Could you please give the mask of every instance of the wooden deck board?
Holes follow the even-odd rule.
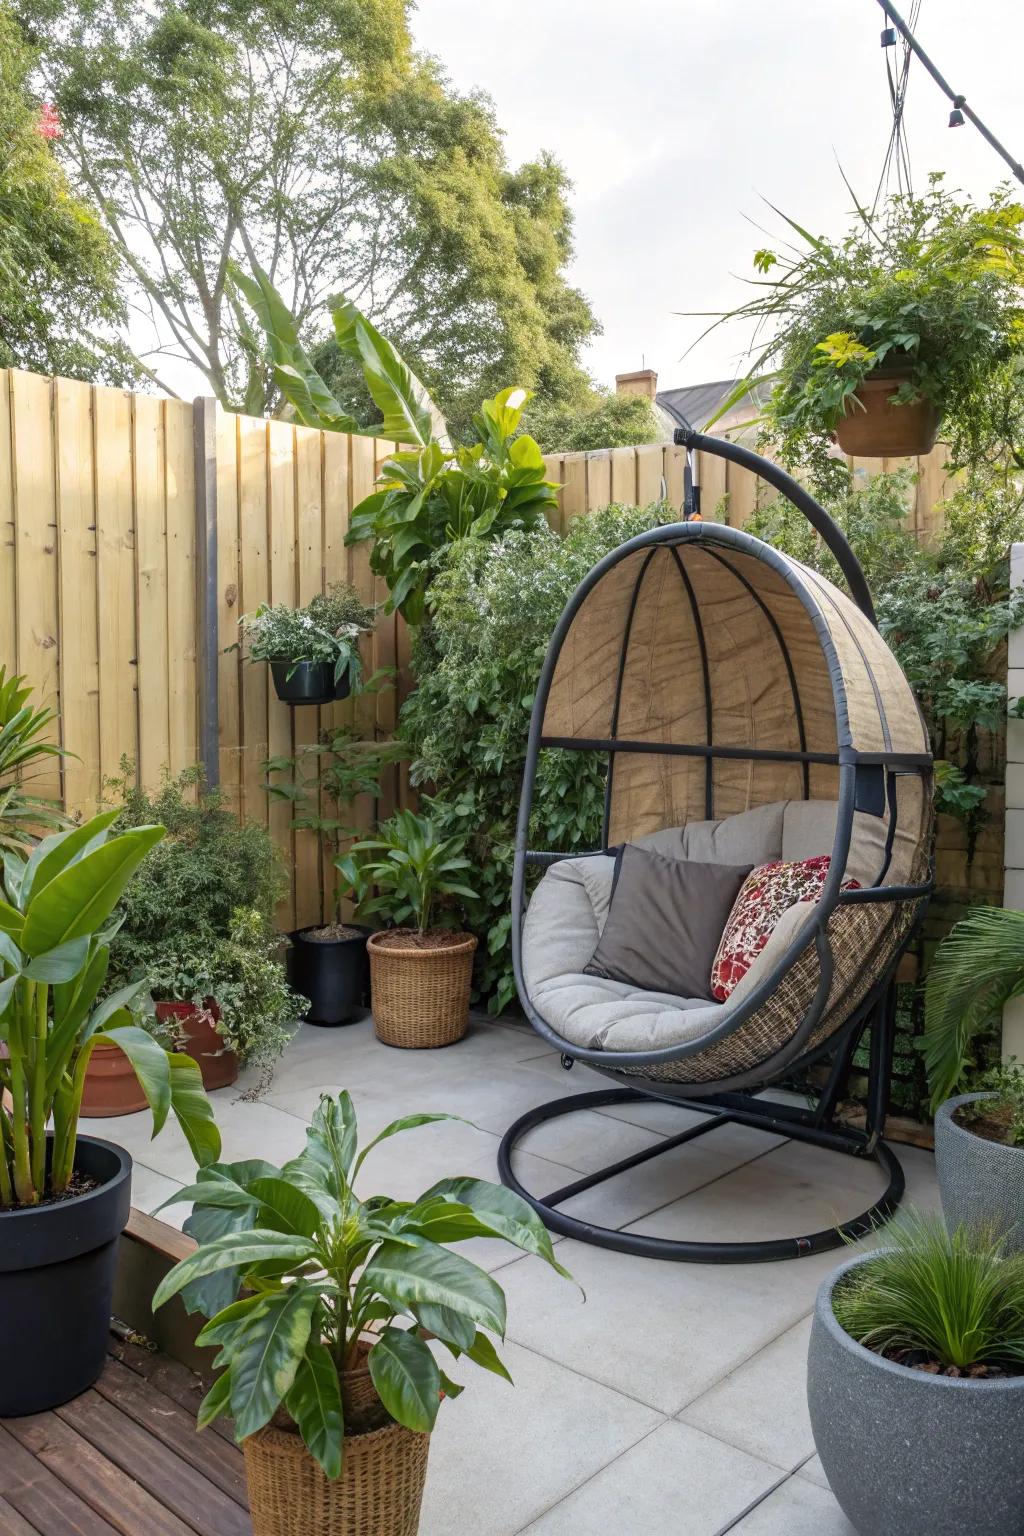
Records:
[[[127,1341],[111,1338],[111,1357],[96,1387],[52,1412],[0,1422],[0,1465],[3,1469],[0,1499],[0,1536],[252,1536],[245,1496],[244,1461],[226,1426],[200,1433],[195,1429],[195,1410],[206,1388],[186,1366]]]

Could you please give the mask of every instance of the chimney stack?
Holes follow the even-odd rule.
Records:
[[[653,402],[657,392],[657,374],[655,370],[644,368],[640,370],[616,375],[616,393],[626,395],[639,395],[647,398]]]

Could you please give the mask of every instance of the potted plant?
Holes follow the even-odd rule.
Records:
[[[351,821],[353,801],[360,795],[376,799],[380,792],[380,775],[386,764],[397,762],[405,753],[400,743],[360,740],[348,726],[324,730],[319,741],[299,749],[293,757],[278,756],[265,762],[270,798],[287,802],[293,809],[292,828],[315,831],[328,862],[333,862],[343,846],[359,834]],[[353,1022],[366,1002],[369,984],[366,944],[369,927],[342,919],[340,903],[347,891],[337,884],[326,898],[330,913],[329,921],[292,931],[287,959],[290,983],[310,1002],[302,1020],[316,1025],[333,1026]],[[367,692],[382,685],[383,673],[366,681]]]
[[[1024,913],[984,906],[967,914],[937,947],[925,984],[925,1030],[922,1043],[935,1117],[935,1153],[943,1210],[950,1225],[979,1221],[1005,1235],[1009,1246],[1024,1250],[1024,1074],[1012,1064],[994,1066],[986,1073],[975,1070],[977,1047],[1000,1031],[1004,1003],[1024,992]],[[974,1080],[977,1091],[962,1093]]]
[[[305,1003],[284,989],[284,972],[275,955],[280,943],[271,919],[286,884],[281,860],[265,827],[251,820],[240,822],[226,807],[219,792],[206,790],[199,767],[165,779],[155,795],[136,785],[130,764],[122,763],[122,776],[110,785],[118,804],[118,827],[130,827],[158,820],[168,831],[120,901],[120,926],[111,943],[110,988],[142,980],[155,1000],[155,1018],[141,1014],[138,1021],[184,1046],[199,1062],[205,1085],[212,1089],[232,1083],[247,1059],[265,1070],[286,1043],[285,1019],[297,1017]],[[123,1114],[142,1107],[135,1084],[108,1053],[101,1053],[90,1068],[85,1104],[88,1115]]]
[[[356,1116],[348,1093],[322,1097],[300,1155],[281,1169],[261,1160],[207,1167],[175,1200],[196,1202],[186,1225],[200,1246],[165,1277],[154,1297],[155,1309],[180,1292],[187,1307],[210,1318],[197,1341],[219,1349],[214,1364],[221,1372],[198,1411],[200,1428],[222,1415],[230,1417],[245,1455],[251,1515],[256,1536],[416,1536],[432,1426],[442,1400],[463,1390],[441,1368],[426,1340],[434,1339],[456,1360],[465,1359],[510,1380],[489,1335],[505,1336],[505,1298],[497,1281],[449,1246],[476,1236],[497,1239],[539,1256],[561,1274],[548,1234],[531,1207],[509,1190],[471,1177],[443,1180],[413,1202],[355,1195],[353,1187],[370,1150],[391,1135],[452,1116],[420,1113],[393,1122],[358,1152]]]
[[[0,920],[0,1191],[0,1417],[41,1412],[86,1390],[96,1378],[105,1359],[118,1240],[129,1214],[131,1159],[124,1149],[77,1133],[85,1075],[93,1052],[102,1046],[117,1050],[130,1062],[152,1111],[155,1133],[173,1109],[201,1165],[219,1156],[219,1138],[194,1060],[167,1052],[134,1021],[129,1007],[139,988],[135,984],[101,997],[109,963],[113,908],[146,855],[164,836],[160,826],[139,826],[111,836],[112,812],[44,839],[24,858],[9,850],[4,861]]]
[[[285,604],[263,604],[239,620],[242,640],[251,662],[269,662],[278,699],[290,705],[318,705],[345,698],[360,684],[361,672],[359,645],[361,636],[373,629],[376,610],[364,604],[350,584],[340,583],[313,597],[306,606],[297,609]]]
[[[334,861],[358,899],[358,913],[383,915],[391,926],[370,936],[371,1005],[377,1037],[387,1044],[407,1048],[434,1048],[461,1040],[467,1029],[475,936],[442,924],[452,919],[450,909],[437,909],[439,899],[458,897],[475,899],[476,893],[464,883],[463,873],[471,864],[463,855],[466,839],[462,834],[442,836],[436,820],[404,809],[380,826],[377,837],[354,844],[350,852]]]
[[[941,425],[958,462],[978,458],[979,441],[992,425],[986,399],[996,378],[1019,365],[1024,342],[1021,299],[1024,257],[1020,232],[1024,209],[1001,188],[985,207],[945,190],[941,174],[933,174],[924,195],[894,194],[873,214],[859,208],[852,228],[837,241],[814,235],[787,218],[800,243],[783,255],[764,247],[755,253],[758,295],[720,319],[744,318],[772,332],[748,375],[720,408],[719,416],[754,391],[754,377],[771,369],[775,382],[761,420],[788,463],[823,464],[835,436],[845,454],[897,456],[928,453]]]
[[[1024,1254],[1005,1254],[999,1241],[983,1231],[963,1227],[950,1234],[940,1217],[909,1213],[885,1229],[885,1248],[850,1260],[824,1282],[818,1294],[808,1357],[808,1400],[815,1443],[832,1490],[855,1529],[880,1536],[930,1536],[965,1525],[974,1536],[1019,1536],[1024,1496]]]

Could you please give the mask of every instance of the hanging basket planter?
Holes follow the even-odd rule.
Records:
[[[276,693],[279,700],[293,707],[303,705],[323,705],[349,697],[351,689],[350,673],[346,670],[335,683],[333,664],[326,662],[303,661],[295,663],[285,660],[270,663]]]
[[[848,412],[837,425],[836,438],[844,453],[856,457],[903,457],[927,455],[935,445],[941,415],[936,406],[923,396],[910,404],[893,403],[893,397],[908,379],[896,374],[880,375],[877,370],[862,382]]]

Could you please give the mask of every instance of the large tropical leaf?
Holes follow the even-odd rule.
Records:
[[[230,1415],[231,1373],[229,1369],[224,1371],[218,1376],[200,1404],[197,1413],[197,1429],[203,1430],[216,1419]]]
[[[466,1356],[478,1365],[512,1384],[512,1378],[498,1355],[493,1343],[484,1333],[478,1332],[472,1344],[465,1352]]]
[[[330,1352],[323,1343],[311,1337],[298,1364],[293,1384],[285,1397],[285,1405],[295,1422],[306,1448],[322,1468],[327,1477],[333,1479],[340,1475],[342,1467],[344,1424],[338,1371]]]
[[[316,1233],[321,1221],[319,1209],[312,1199],[294,1184],[282,1177],[266,1177],[255,1180],[249,1187],[249,1192],[259,1203],[259,1220],[261,1225],[283,1232],[312,1238]]]
[[[413,1310],[424,1304],[446,1307],[472,1318],[479,1326],[503,1336],[506,1311],[504,1293],[492,1278],[470,1260],[418,1237],[413,1244],[390,1242],[383,1243],[368,1264],[362,1278],[362,1285],[377,1291],[401,1309]]]
[[[352,1099],[346,1090],[336,1096],[322,1095],[307,1132],[307,1142],[304,1152],[304,1167],[336,1200],[342,1200],[348,1188],[350,1173],[357,1149],[357,1121]]]
[[[117,1046],[128,1059],[143,1091],[152,1112],[154,1137],[162,1129],[171,1106],[171,1078],[168,1052],[147,1031],[138,1026],[129,1025],[122,1028],[96,1031],[91,1037],[90,1045],[106,1044]]]
[[[354,1180],[367,1156],[377,1145],[397,1134],[429,1124],[445,1121],[457,1121],[468,1124],[472,1123],[459,1116],[445,1113],[419,1113],[397,1119],[389,1124],[366,1144],[360,1152],[352,1171],[352,1179]]]
[[[331,308],[339,348],[361,364],[366,384],[384,420],[379,426],[357,429],[362,432],[424,447],[433,439],[447,447],[447,426],[425,387],[404,361],[394,347],[348,299],[341,298]]]
[[[238,1296],[242,1272],[240,1267],[229,1267],[200,1277],[186,1284],[181,1291],[181,1300],[188,1314],[198,1313],[210,1320],[223,1312]],[[234,1207],[196,1206],[183,1223],[183,1230],[201,1246],[216,1239],[249,1231],[252,1226],[252,1208]]]
[[[971,1061],[970,1046],[977,1034],[998,1021],[1005,1001],[1024,990],[1024,913],[1000,908],[980,907],[962,919],[938,947],[930,965],[925,986],[925,1028],[921,1042],[932,1098],[932,1112],[959,1087]]]
[[[221,1139],[211,1104],[204,1090],[200,1068],[193,1058],[184,1053],[168,1053],[167,1058],[170,1076],[171,1108],[200,1168],[215,1162],[221,1155]],[[116,1031],[111,1037],[116,1040],[123,1031]]]
[[[302,346],[293,316],[268,275],[257,263],[252,262],[254,276],[250,277],[234,266],[231,270],[232,279],[253,309],[263,329],[274,368],[275,380],[302,424],[327,430],[354,432],[362,430],[356,420],[345,411],[318,372]]]
[[[153,1303],[154,1309],[162,1305],[194,1280],[221,1270],[236,1268],[242,1269],[270,1259],[284,1259],[293,1261],[296,1267],[316,1255],[315,1245],[306,1238],[270,1232],[250,1231],[227,1234],[204,1244],[202,1248],[179,1262],[161,1281],[155,1293]]]
[[[106,842],[60,872],[30,901],[19,940],[20,947],[31,956],[40,955],[78,937],[95,933],[108,918],[131,877],[146,854],[164,835],[164,827],[144,826],[131,829]]]
[[[368,1354],[368,1364],[373,1382],[385,1408],[396,1421],[414,1431],[429,1432],[433,1427],[441,1400],[441,1376],[434,1357],[424,1341],[411,1332],[387,1326]]]
[[[267,1298],[265,1308],[254,1311],[246,1328],[231,1350],[231,1410],[237,1436],[240,1440],[262,1428],[269,1420],[291,1388],[309,1341],[314,1313],[319,1305],[319,1296],[311,1287],[292,1285]]]
[[[439,1196],[470,1208],[479,1221],[489,1229],[491,1235],[506,1240],[524,1251],[541,1257],[565,1278],[573,1278],[556,1259],[550,1236],[537,1214],[529,1204],[513,1191],[485,1180],[460,1177],[441,1181],[425,1193],[424,1202]]]
[[[70,982],[86,967],[91,941],[89,935],[69,940],[48,951],[38,954],[24,966],[24,975],[30,980],[52,984]]]
[[[99,814],[81,825],[43,838],[32,852],[27,862],[21,886],[21,901],[23,906],[28,902],[33,892],[41,891],[57,874],[81,857],[94,843],[97,847],[106,839],[109,829],[120,813],[119,809]]]

